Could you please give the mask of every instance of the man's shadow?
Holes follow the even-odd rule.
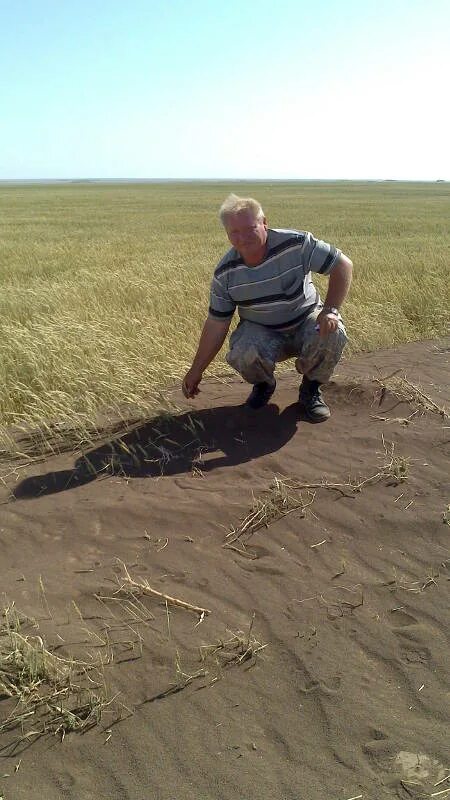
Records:
[[[277,405],[271,404],[255,412],[243,406],[232,407],[226,406],[187,412],[178,416],[160,415],[138,427],[103,444],[78,458],[72,469],[26,478],[14,488],[13,497],[17,499],[34,498],[75,488],[105,476],[117,475],[129,478],[171,476],[180,474],[205,473],[219,467],[228,467],[247,462],[278,450],[289,441],[296,431],[299,418],[298,404],[294,403],[281,413]]]

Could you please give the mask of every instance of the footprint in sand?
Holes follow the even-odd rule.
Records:
[[[306,685],[298,687],[300,692],[305,695],[309,695],[315,693],[319,693],[328,696],[333,696],[337,694],[340,688],[342,678],[338,675],[330,676],[330,677],[327,681],[311,679],[304,684]]]
[[[186,580],[187,575],[184,571],[174,570],[169,573],[166,573],[158,577],[162,584],[168,580],[172,580],[172,581],[184,583]]]
[[[253,561],[247,562],[236,562],[244,571],[259,574],[257,573],[267,574],[273,576],[281,576],[285,574],[284,571],[276,567],[262,566],[257,564],[257,558]]]
[[[395,753],[396,748],[387,735],[382,730],[375,728],[370,730],[371,738],[363,746],[363,752],[368,755],[376,761],[381,758]]]
[[[420,797],[430,796],[427,792],[432,792],[434,787],[442,784],[443,789],[450,789],[447,782],[449,772],[442,763],[435,758],[423,753],[415,753],[408,751],[398,751],[398,748],[382,730],[374,728],[370,732],[372,738],[363,745],[363,752],[376,762],[377,769],[381,769],[387,773],[384,779],[385,785],[396,789],[400,792],[399,797],[407,797],[405,786],[415,791],[409,796]]]
[[[255,554],[258,559],[264,558],[270,556],[271,554],[269,550],[261,545],[251,544],[250,543],[249,547],[251,551]]]
[[[423,637],[420,628],[413,631],[409,625],[408,627],[393,629],[394,634],[397,636],[400,647],[400,655],[402,660],[411,663],[417,663],[428,664],[431,660],[431,652],[430,648],[423,644]]]
[[[402,660],[409,663],[426,664],[430,662],[431,658],[431,654],[429,648],[418,648],[406,646],[401,648],[401,654]]]
[[[400,611],[393,612],[389,619],[391,626],[394,631],[398,627],[406,627],[417,624],[417,619],[413,616],[402,610],[398,610]]]
[[[431,659],[431,649],[423,644],[424,630],[415,617],[403,611],[395,612],[395,620],[390,619],[392,632],[396,635],[399,641],[400,648],[400,652],[402,660],[410,663],[420,663],[427,664]]]
[[[392,767],[397,774],[396,778],[404,786],[410,784],[409,788],[415,790],[416,794],[412,796],[420,797],[429,796],[433,797],[433,792],[438,794],[441,789],[449,791],[448,781],[445,780],[448,775],[448,771],[443,764],[433,757],[423,753],[415,753],[407,751],[399,751],[394,759]]]

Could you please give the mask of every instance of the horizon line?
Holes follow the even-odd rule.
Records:
[[[306,183],[317,182],[339,182],[356,183],[360,182],[381,183],[389,182],[408,183],[448,183],[449,179],[419,178],[276,178],[272,177],[256,178],[233,178],[225,177],[203,178],[131,178],[91,178],[81,177],[59,178],[42,178],[0,178],[0,183],[170,183],[191,183],[195,182],[202,183],[237,183],[268,182],[290,183],[302,182]]]

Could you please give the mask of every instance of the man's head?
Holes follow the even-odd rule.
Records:
[[[261,206],[254,198],[241,198],[231,193],[221,206],[219,214],[222,223],[226,231],[229,241],[240,254],[246,263],[251,266],[255,266],[263,260],[265,255],[267,238],[267,223]]]

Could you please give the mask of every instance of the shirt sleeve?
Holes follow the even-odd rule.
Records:
[[[327,275],[331,272],[338,258],[342,255],[341,251],[332,245],[321,240],[316,239],[311,233],[307,233],[303,250],[305,272],[313,271],[320,274]]]
[[[210,296],[209,316],[215,319],[225,321],[232,318],[236,307],[236,304],[230,296],[227,288],[222,281],[218,277],[214,276],[211,283]]]

